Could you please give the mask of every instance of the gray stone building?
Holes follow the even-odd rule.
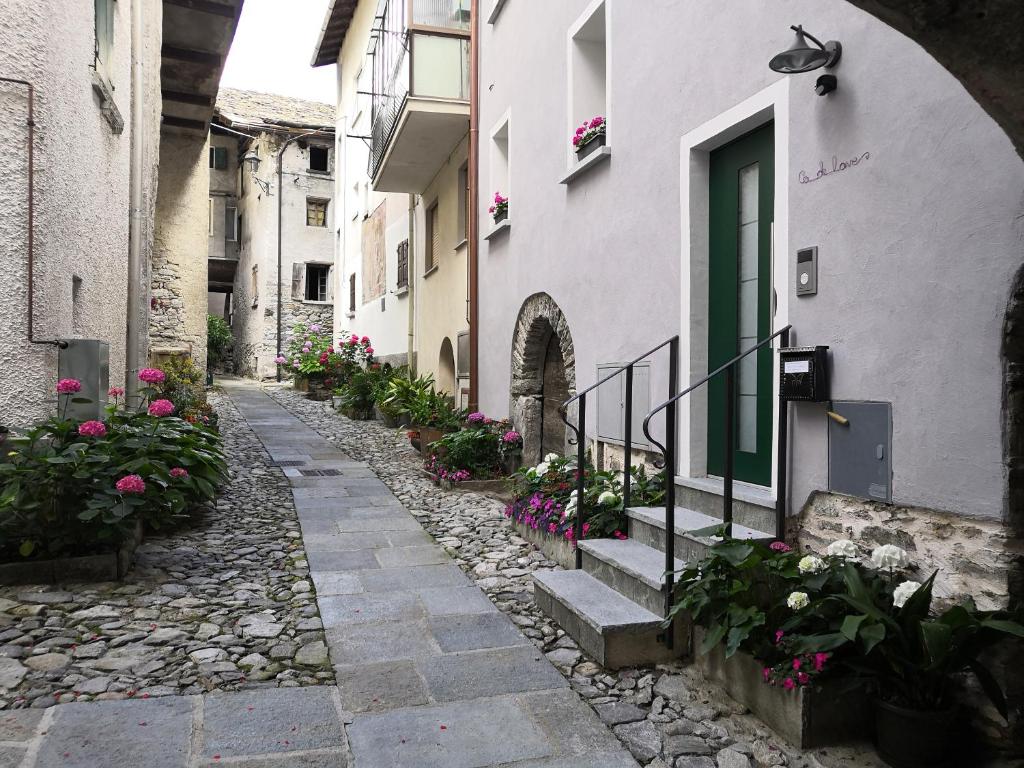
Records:
[[[276,374],[276,350],[286,347],[294,325],[317,323],[330,330],[334,321],[333,269],[336,226],[334,204],[334,110],[331,105],[288,97],[224,88],[219,92],[208,145],[209,186],[207,251],[209,268],[208,295],[205,304],[213,314],[223,314],[232,326],[235,339],[235,365],[240,374],[266,378]]]

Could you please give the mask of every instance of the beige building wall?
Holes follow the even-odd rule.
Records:
[[[130,121],[131,73],[130,33],[132,2],[113,2],[113,40],[110,59],[104,70],[112,89],[107,110],[92,83],[95,54],[94,3],[57,0],[5,0],[0,6],[0,76],[29,80],[35,85],[35,338],[44,339],[73,337],[102,339],[110,344],[110,385],[124,382],[129,224],[129,158],[133,139]],[[27,96],[25,87],[0,82],[0,212],[0,327],[4,330],[0,351],[6,363],[0,367],[0,425],[25,425],[48,414],[53,409],[57,364],[56,347],[28,343],[27,198]],[[156,194],[156,167],[159,155],[161,2],[143,0],[144,136],[142,262],[148,263],[152,233],[149,228]],[[117,111],[124,126],[117,132]]]

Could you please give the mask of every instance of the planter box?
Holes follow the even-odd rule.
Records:
[[[445,432],[439,429],[428,427],[412,427],[411,429],[419,432],[419,449],[421,453],[425,452],[431,443],[435,442],[443,437]]]
[[[570,570],[575,568],[575,547],[567,540],[563,538],[557,538],[542,532],[520,524],[512,520],[511,522],[513,529],[517,535],[533,544],[544,553],[547,558],[557,563],[565,569]]]
[[[352,420],[365,421],[374,419],[372,411],[361,411],[351,408],[344,408],[340,410],[345,416]]]
[[[375,418],[382,421],[386,427],[392,428],[405,427],[410,423],[407,415],[397,416],[391,416],[383,412],[375,405],[373,410]]]
[[[578,146],[576,149],[577,162],[591,154],[599,148],[605,145],[606,141],[606,133],[602,131],[584,144]]]
[[[833,680],[788,691],[779,686],[770,686],[762,681],[763,665],[746,653],[738,652],[728,659],[720,644],[705,655],[695,654],[695,663],[705,678],[718,684],[733,698],[750,709],[752,713],[795,747],[807,749],[866,739],[870,736],[873,712],[870,699],[861,689],[848,690],[846,681]],[[703,629],[695,626],[693,647],[698,649],[703,639]]]
[[[0,585],[43,584],[114,581],[122,579],[132,567],[135,551],[143,539],[141,523],[137,523],[135,531],[124,543],[118,551],[102,554],[44,560],[15,562],[0,564]]]
[[[496,224],[507,219],[508,215],[508,211],[507,207],[499,212],[498,212],[493,215],[493,223]]]

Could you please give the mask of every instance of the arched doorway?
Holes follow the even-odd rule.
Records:
[[[446,393],[454,397],[457,395],[456,389],[457,384],[454,353],[453,346],[449,338],[446,337],[442,342],[439,355],[437,386],[438,390]]]
[[[574,348],[568,324],[560,308],[547,293],[539,293],[528,297],[521,307],[513,333],[511,376],[511,415],[516,428],[524,437],[524,463],[535,464],[548,452],[564,453],[566,448],[566,428],[559,411],[561,405],[576,389]]]

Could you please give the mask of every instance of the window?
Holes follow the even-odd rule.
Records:
[[[458,231],[461,235],[461,240],[466,240],[468,236],[467,224],[469,216],[468,164],[464,164],[459,168],[458,175]]]
[[[457,338],[457,366],[456,375],[460,378],[468,378],[470,375],[470,360],[469,331],[463,331],[458,333]]]
[[[214,208],[214,199],[212,196],[209,198],[208,215],[208,233],[211,238],[214,234],[213,226]]]
[[[94,0],[95,14],[95,58],[97,71],[101,71],[109,77],[113,42],[113,31],[114,25],[113,18],[115,10],[114,0]]]
[[[72,335],[79,338],[82,334],[84,329],[84,310],[82,298],[82,286],[83,282],[81,277],[74,275],[72,277]]]
[[[507,113],[492,131],[490,149],[490,170],[489,177],[492,188],[485,191],[484,202],[488,208],[492,203],[494,194],[499,192],[506,198],[510,196],[509,152],[510,118]]]
[[[328,173],[329,167],[329,151],[327,147],[315,146],[309,146],[309,171]]]
[[[438,266],[438,255],[440,252],[440,232],[438,210],[438,204],[436,201],[428,210],[426,220],[426,237],[424,263],[424,269],[425,273],[429,272]]]
[[[307,226],[322,227],[327,227],[327,213],[328,201],[319,199],[307,198],[307,222]]]
[[[228,166],[228,152],[227,147],[209,147],[209,167],[216,170],[226,170]]]
[[[238,242],[238,223],[237,208],[234,206],[225,206],[225,240],[231,242]]]
[[[304,296],[305,300],[310,301],[327,302],[329,295],[329,279],[330,265],[322,264],[305,264],[305,291]]]
[[[397,252],[397,289],[407,289],[409,284],[409,240],[404,240],[398,245]]]
[[[355,273],[351,273],[349,281],[349,312],[354,314],[356,309],[356,277]]]
[[[253,265],[251,275],[250,291],[252,298],[252,307],[255,308],[258,306],[259,298],[259,283],[258,272],[259,268],[258,265]]]
[[[591,8],[571,29],[569,35],[569,78],[570,110],[568,130],[566,136],[571,136],[579,125],[598,116],[608,119],[607,66],[606,3],[602,1]],[[576,162],[569,142],[570,164]]]

